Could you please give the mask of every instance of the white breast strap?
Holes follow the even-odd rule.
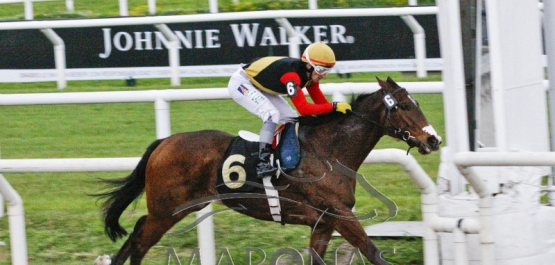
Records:
[[[271,176],[268,176],[263,178],[263,183],[265,187],[265,191],[268,198],[269,208],[270,206],[270,212],[274,221],[277,222],[281,222],[281,213],[280,202],[278,192],[274,187],[272,183],[271,182]]]

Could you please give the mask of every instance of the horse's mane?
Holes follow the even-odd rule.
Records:
[[[327,123],[335,120],[340,117],[344,117],[344,114],[338,112],[332,111],[332,112],[325,114],[313,116],[301,116],[297,118],[298,121],[301,126],[315,126]],[[367,93],[361,94],[355,98],[353,94],[350,103],[353,109],[354,109],[365,101],[365,99],[376,94],[375,93]]]

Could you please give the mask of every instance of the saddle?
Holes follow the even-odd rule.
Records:
[[[232,192],[249,192],[257,189],[262,189],[262,179],[257,178],[256,169],[256,164],[258,160],[259,144],[258,139],[258,135],[247,131],[240,131],[238,136],[233,138],[225,153],[219,168],[216,188],[220,194]],[[300,146],[297,134],[298,132],[298,123],[288,123],[279,127],[274,133],[272,162],[274,167],[279,167],[275,177],[279,177],[280,171],[288,173],[296,168],[300,162]]]

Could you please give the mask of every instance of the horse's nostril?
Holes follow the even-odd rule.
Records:
[[[428,145],[430,145],[432,147],[436,147],[440,145],[441,144],[441,140],[440,140],[434,136],[429,136],[431,137],[428,137],[427,141]]]

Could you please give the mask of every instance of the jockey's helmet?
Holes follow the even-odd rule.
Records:
[[[318,42],[312,44],[307,47],[303,53],[302,57],[302,61],[310,64],[313,68],[315,72],[322,75],[330,72],[332,68],[336,63],[335,56],[333,50],[329,46],[322,42]]]

